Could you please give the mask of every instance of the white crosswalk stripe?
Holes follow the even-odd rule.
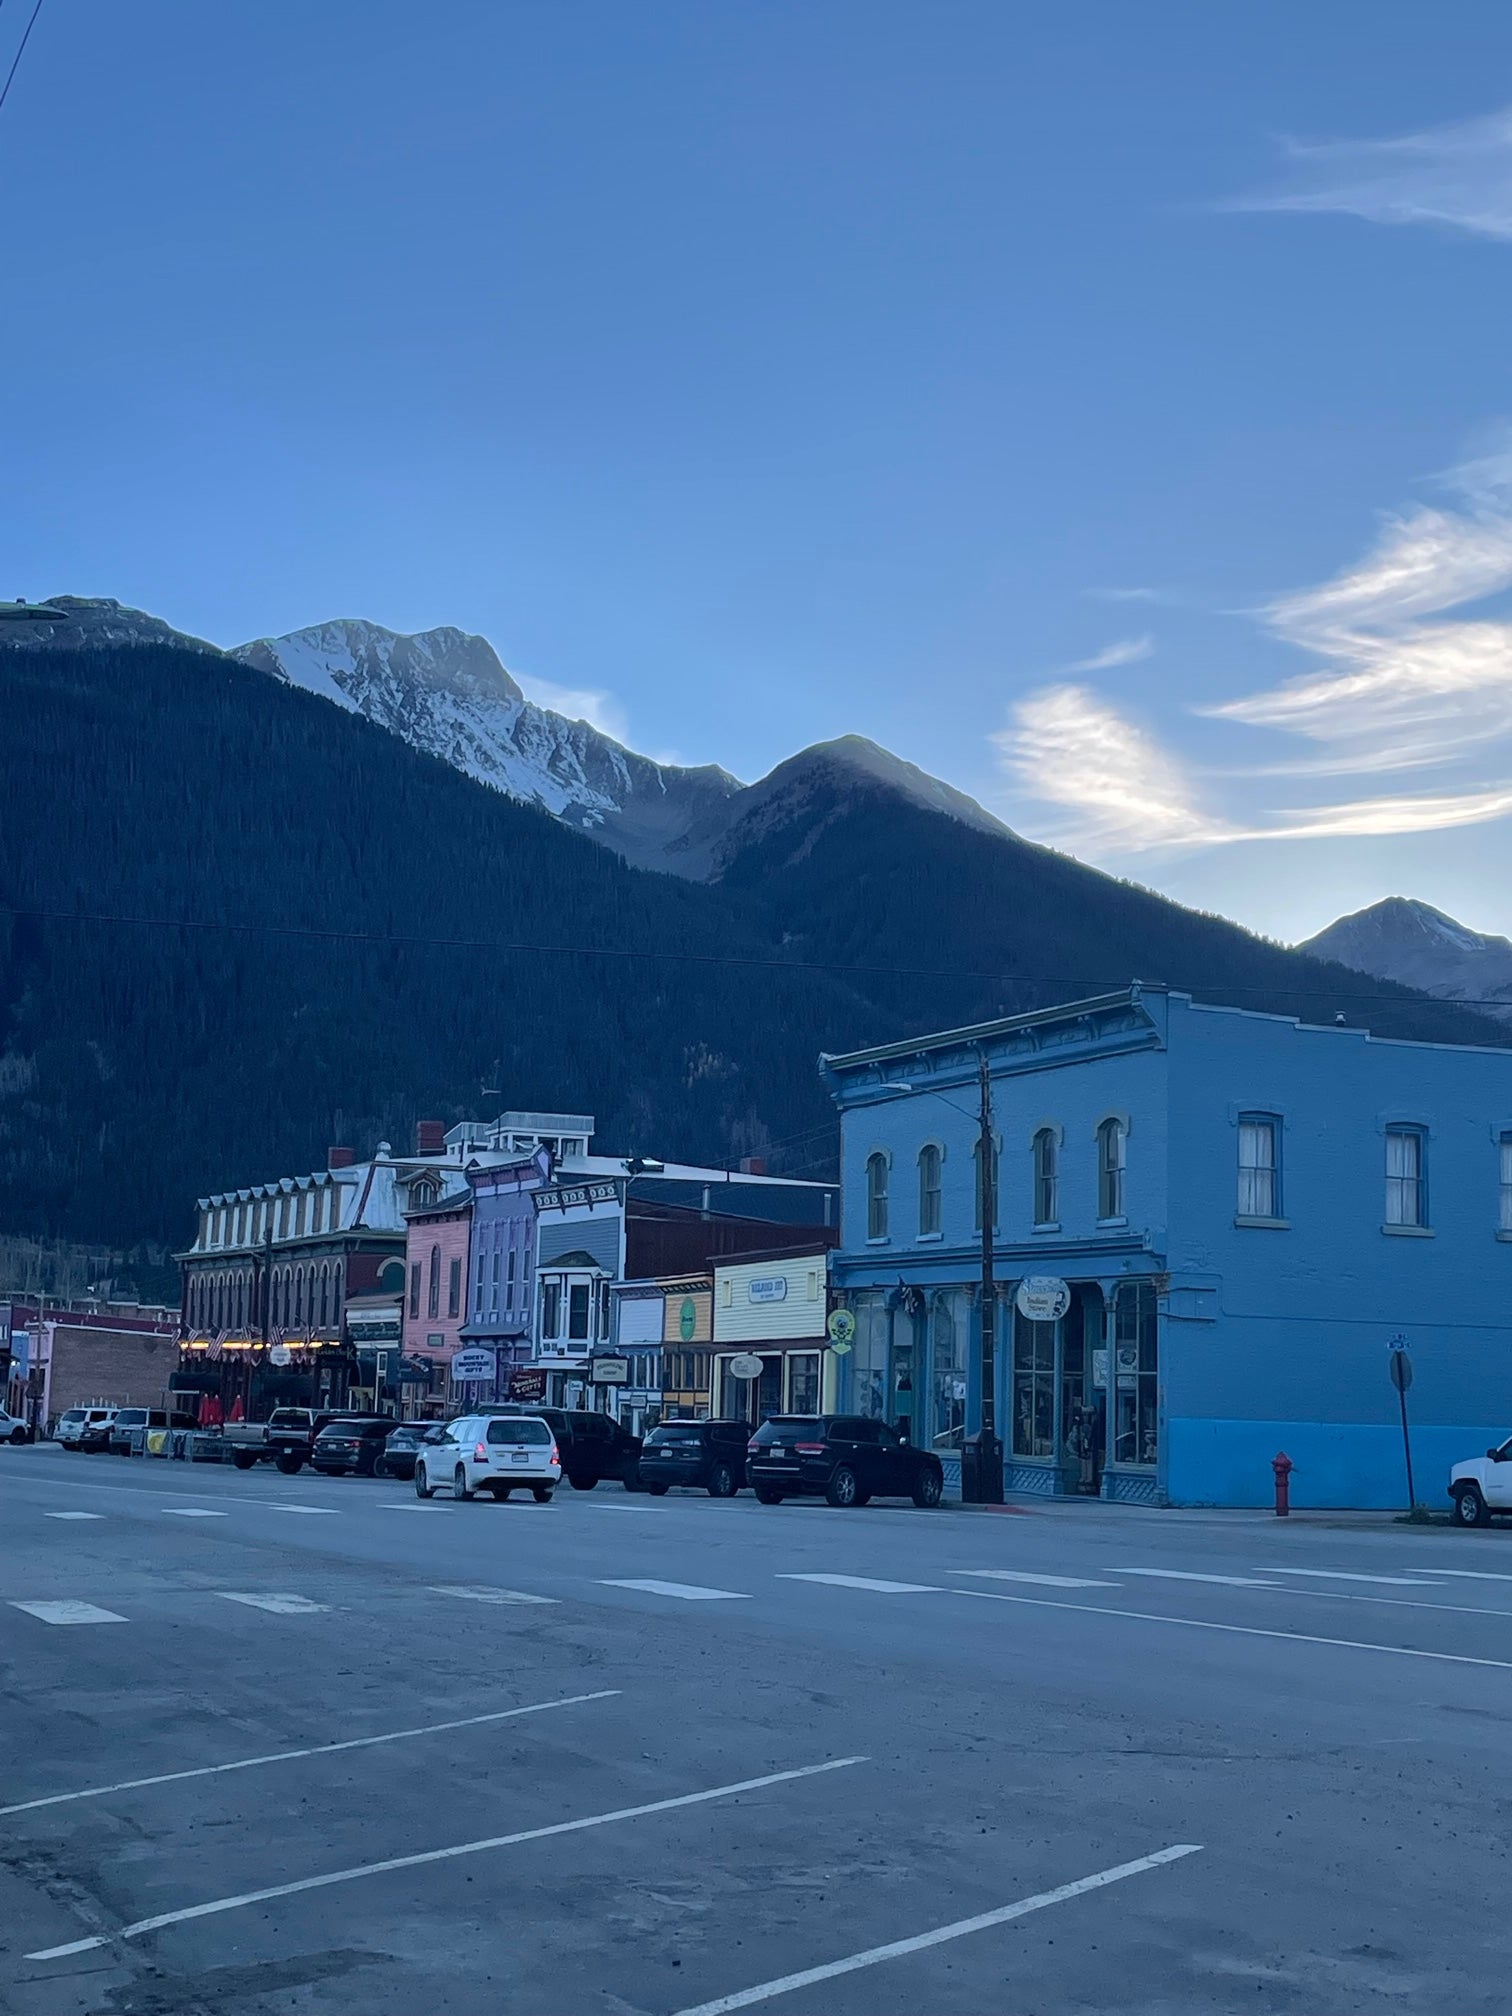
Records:
[[[500,1605],[547,1605],[559,1603],[559,1599],[501,1588],[442,1585],[429,1585],[432,1593],[480,1603]]]
[[[163,1507],[165,1516],[176,1516],[188,1518],[224,1518],[230,1515],[220,1511],[195,1507],[182,1508],[178,1507]]]
[[[10,1606],[22,1611],[45,1623],[55,1625],[73,1625],[96,1624],[128,1621],[119,1614],[82,1601],[70,1600],[37,1600],[33,1601],[15,1601]]]
[[[1058,1588],[1118,1588],[1117,1582],[1059,1575],[991,1568],[987,1569],[960,1569],[948,1571],[954,1574]]]
[[[1125,1568],[1117,1572],[1134,1576],[1240,1587],[1275,1588],[1282,1586],[1256,1577],[1245,1577],[1157,1568]]]
[[[1489,1571],[1476,1571],[1436,1567],[1428,1572],[1435,1578],[1442,1577],[1451,1577],[1457,1579],[1474,1579],[1512,1582],[1512,1573]]]
[[[68,1521],[88,1521],[103,1520],[106,1515],[84,1511],[62,1511],[43,1513],[45,1517],[57,1520]]]
[[[914,1593],[949,1593],[939,1585],[928,1585],[831,1573],[787,1573],[778,1575],[775,1579],[792,1580],[828,1586],[891,1594]]]
[[[296,1594],[211,1591],[221,1599],[281,1615],[309,1614],[325,1611],[329,1606],[316,1603]]]
[[[735,1600],[750,1600],[747,1593],[655,1579],[629,1579],[605,1578],[601,1585],[688,1601]]]
[[[1264,1571],[1271,1574],[1392,1586],[1432,1586],[1432,1582],[1420,1577],[1285,1567]]]
[[[341,1516],[337,1508],[268,1501],[268,1509],[295,1514],[321,1516]]]

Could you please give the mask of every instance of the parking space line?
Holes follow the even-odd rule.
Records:
[[[501,1588],[452,1585],[428,1585],[433,1593],[488,1604],[537,1605],[550,1605],[558,1603],[558,1599]]]
[[[1201,1852],[1201,1844],[1176,1844],[1151,1854],[966,1919],[735,1992],[678,2012],[678,2016],[721,2016],[791,1992],[996,1927]]]
[[[950,1593],[940,1585],[926,1585],[832,1573],[779,1573],[775,1579],[794,1580],[809,1583],[881,1593]]]
[[[728,1600],[750,1600],[748,1592],[736,1592],[708,1587],[654,1579],[604,1579],[600,1585],[665,1596],[687,1601]]]
[[[1246,1577],[1155,1568],[1121,1568],[1118,1573],[1142,1577],[1238,1587],[1274,1587],[1282,1586],[1254,1577]]]
[[[778,1772],[608,1812],[338,1870],[163,1913],[128,1924],[112,1935],[95,1935],[24,1955],[27,1960],[42,1961],[69,1957],[122,1940],[130,1940],[172,1926],[301,1893],[532,1842],[716,1801],[857,1766],[868,1760],[858,1755]]]
[[[42,1622],[52,1625],[80,1625],[127,1621],[124,1616],[82,1601],[60,1600],[35,1600],[31,1601],[14,1601],[9,1605],[32,1616]]]
[[[295,1594],[210,1591],[221,1599],[281,1615],[310,1614],[326,1611],[330,1607]]]
[[[1120,1586],[1114,1582],[1066,1576],[999,1569],[963,1569],[946,1571],[958,1575],[1062,1588],[1115,1588]]]
[[[405,1741],[419,1737],[468,1729],[617,1697],[622,1690],[611,1689],[567,1697],[359,1738],[271,1753],[46,1796],[0,1807],[1,1817],[72,1802],[178,1782]]]
[[[1099,1617],[1119,1617],[1234,1635],[1244,1635],[1298,1644],[1312,1644],[1485,1668],[1512,1671],[1512,1661],[1362,1641],[1158,1613],[1145,1613],[1105,1604],[1076,1603],[1057,1599],[1012,1595],[1005,1592],[962,1589],[955,1592],[962,1597],[1057,1610]]]

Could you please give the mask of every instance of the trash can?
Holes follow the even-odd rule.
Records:
[[[1003,1447],[1001,1440],[992,1432],[983,1430],[964,1438],[961,1453],[962,1503],[997,1504],[1004,1502]]]

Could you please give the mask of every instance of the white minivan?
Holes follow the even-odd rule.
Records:
[[[469,1500],[479,1491],[503,1500],[515,1489],[529,1489],[537,1503],[548,1503],[561,1474],[558,1447],[548,1422],[537,1416],[468,1416],[449,1422],[436,1437],[427,1437],[419,1451],[413,1476],[416,1495],[427,1500],[440,1488],[449,1484],[454,1500]]]

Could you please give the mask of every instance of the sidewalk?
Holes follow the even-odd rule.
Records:
[[[1408,1522],[1404,1510],[1360,1510],[1345,1508],[1293,1508],[1284,1522],[1270,1508],[1180,1507],[1150,1507],[1087,1497],[1041,1497],[1012,1493],[1002,1505],[966,1505],[957,1500],[947,1500],[949,1509],[974,1515],[1033,1517],[1103,1523],[1153,1520],[1164,1524],[1227,1527],[1264,1526],[1304,1526],[1319,1529],[1429,1533],[1452,1531],[1447,1508],[1428,1507],[1432,1523]]]

